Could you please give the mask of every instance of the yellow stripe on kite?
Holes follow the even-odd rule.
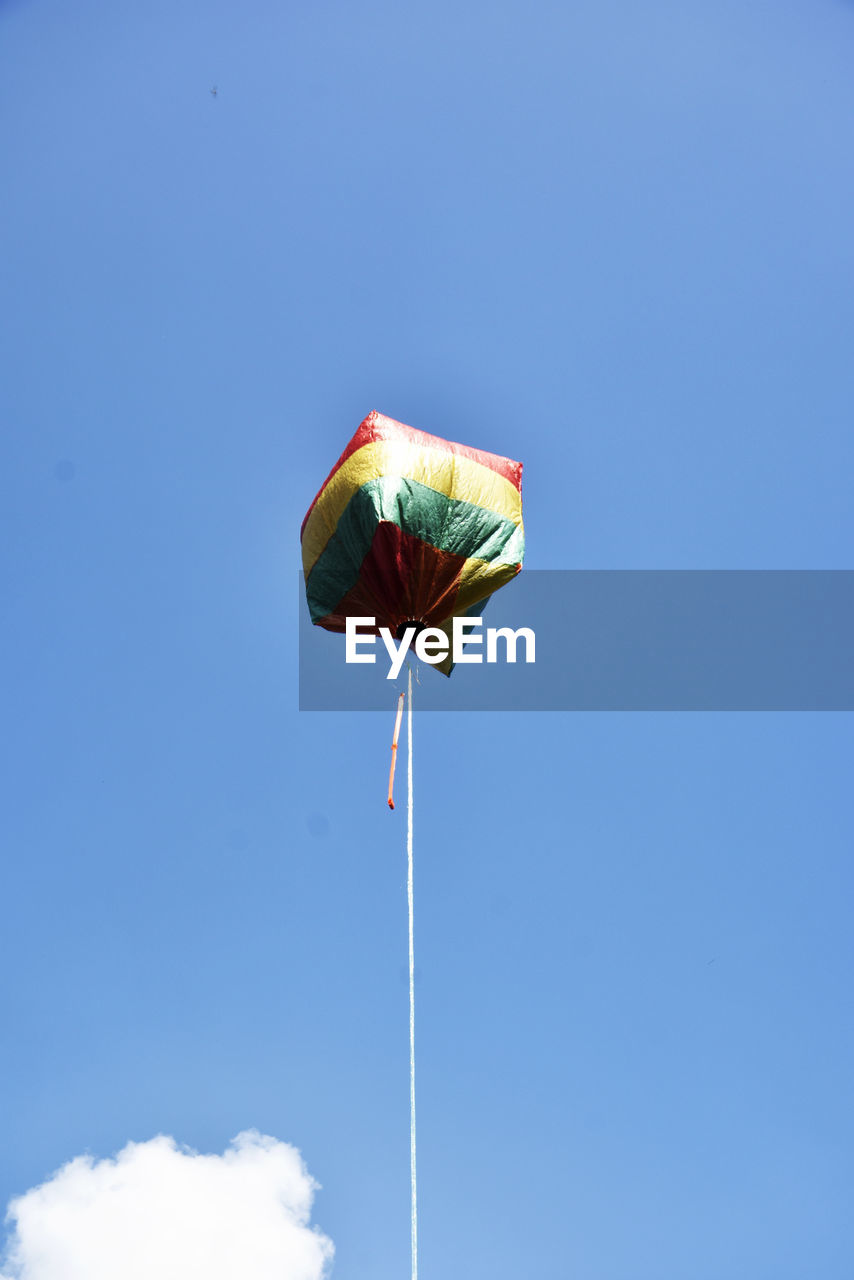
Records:
[[[488,562],[474,558],[468,558],[465,563],[460,574],[457,591],[454,602],[454,614],[465,613],[470,607],[494,592],[511,580],[517,575],[521,566],[517,563],[504,563]]]

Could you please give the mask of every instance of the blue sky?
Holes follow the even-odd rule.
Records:
[[[104,1156],[161,1132],[210,1152],[251,1126],[297,1146],[322,1187],[313,1216],[335,1243],[341,1280],[387,1280],[408,1268],[407,1014],[404,825],[383,804],[392,716],[298,713],[295,580],[301,515],[360,419],[373,408],[437,434],[522,459],[530,568],[846,568],[851,566],[854,5],[828,1],[462,5],[153,3],[140,7],[9,0],[0,4],[2,225],[2,505],[4,748],[0,1201],[27,1190],[81,1151]],[[416,741],[420,1185],[423,1276],[569,1275],[591,1280],[848,1279],[853,1261],[850,715],[493,714],[424,716]]]

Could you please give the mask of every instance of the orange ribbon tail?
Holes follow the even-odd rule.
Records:
[[[399,736],[402,718],[405,694],[401,692],[399,696],[392,742],[388,792],[388,805],[390,809],[394,810],[393,792]]]

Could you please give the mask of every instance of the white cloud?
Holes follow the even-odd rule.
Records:
[[[11,1233],[0,1271],[0,1280],[234,1280],[322,1280],[333,1251],[331,1242],[309,1223],[315,1184],[294,1147],[252,1131],[239,1134],[222,1155],[206,1155],[179,1148],[172,1138],[160,1136],[144,1143],[130,1143],[113,1159],[95,1160],[87,1156],[75,1158],[44,1183],[10,1202],[8,1217]]]

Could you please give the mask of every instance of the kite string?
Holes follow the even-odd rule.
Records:
[[[410,1153],[411,1175],[411,1238],[412,1280],[417,1280],[417,1197],[416,1174],[416,1122],[415,1099],[415,1008],[414,985],[414,905],[413,848],[413,721],[412,698],[412,673],[410,667],[408,676],[407,724],[408,758],[407,853],[408,875],[407,880],[409,959],[409,1025],[410,1047]]]

